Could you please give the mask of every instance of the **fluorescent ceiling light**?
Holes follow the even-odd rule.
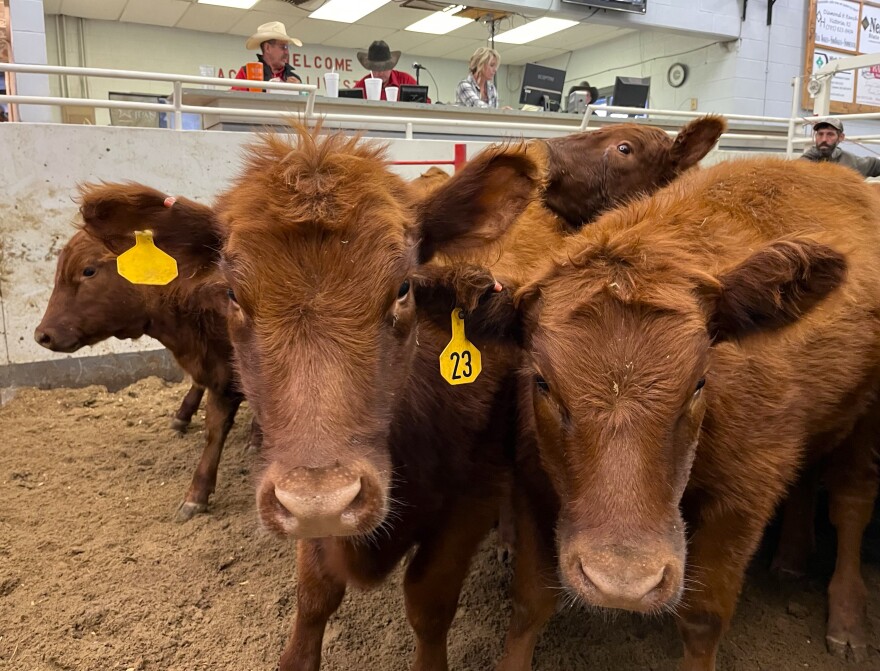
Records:
[[[408,31],[436,34],[440,35],[448,33],[472,22],[472,19],[455,16],[454,15],[466,7],[463,5],[450,5],[440,11],[435,12],[405,28]]]
[[[255,5],[259,0],[198,0],[200,4],[204,4],[243,9],[249,9]]]
[[[544,17],[501,34],[495,36],[495,41],[512,44],[524,44],[544,37],[555,33],[576,25],[578,22],[569,20],[554,18]]]
[[[353,23],[391,1],[389,0],[330,0],[322,6],[310,14],[309,18],[326,20],[349,23]]]

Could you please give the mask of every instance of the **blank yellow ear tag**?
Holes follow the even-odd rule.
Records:
[[[467,384],[473,382],[479,375],[481,371],[481,355],[479,351],[466,337],[462,311],[457,307],[451,314],[452,334],[451,339],[439,358],[441,375],[451,385]]]
[[[145,231],[135,231],[135,246],[117,257],[117,273],[134,284],[158,285],[166,285],[178,276],[177,261],[154,245],[152,231]]]

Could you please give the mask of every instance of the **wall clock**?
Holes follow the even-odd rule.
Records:
[[[667,74],[667,80],[670,86],[674,88],[678,88],[684,84],[688,75],[688,67],[681,63],[674,63],[669,68]]]

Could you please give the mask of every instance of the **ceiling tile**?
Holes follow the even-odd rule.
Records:
[[[450,35],[446,35],[440,37],[435,40],[436,45],[439,50],[437,55],[443,57],[455,50],[463,48],[470,48],[472,53],[480,44],[476,43],[472,40],[457,38]]]
[[[349,27],[351,24],[314,19],[304,18],[295,24],[295,28],[296,36],[305,44],[323,44],[330,38]]]
[[[251,11],[271,14],[275,17],[269,20],[279,20],[286,23],[289,20],[299,20],[307,17],[313,10],[306,10],[281,0],[262,0],[252,7]]]
[[[302,35],[297,32],[296,28],[305,16],[300,17],[290,16],[281,18],[276,14],[268,13],[261,11],[251,10],[244,13],[241,17],[227,32],[234,35],[249,36],[254,34],[259,26],[268,22],[281,20],[284,25],[286,30],[289,35],[302,39]]]
[[[141,0],[130,0],[123,11],[120,21],[170,27],[176,24],[191,4],[183,0],[153,0],[148,3]]]
[[[102,0],[100,3],[93,0],[63,0],[61,5],[60,12],[66,15],[90,19],[94,19],[114,21],[118,20],[128,0]]]
[[[387,42],[392,50],[399,50],[405,53],[410,53],[416,47],[425,43],[439,39],[439,36],[402,30],[398,30],[384,39]],[[362,49],[368,46],[368,42],[361,46]]]
[[[431,14],[432,12],[420,10],[415,10],[401,7],[395,3],[392,2],[383,6],[359,20],[358,24],[363,26],[401,29]]]
[[[190,6],[175,26],[179,28],[219,33],[226,33],[240,18],[242,13],[240,9],[198,4],[191,4]]]
[[[361,49],[368,48],[369,42],[364,37],[365,30],[363,26],[347,24],[341,24],[345,27],[336,34],[327,39],[323,40],[323,44],[329,46],[348,48]],[[392,28],[369,28],[369,41],[378,40],[386,40],[393,50],[399,50],[400,46],[396,40],[389,38],[399,32]]]

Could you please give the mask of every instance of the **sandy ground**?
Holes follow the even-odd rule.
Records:
[[[293,546],[260,531],[253,506],[253,479],[258,457],[244,451],[248,414],[243,411],[228,443],[210,513],[179,526],[171,521],[201,450],[203,418],[200,412],[186,437],[176,438],[167,425],[187,387],[150,378],[114,394],[100,387],[46,391],[20,389],[0,411],[0,668],[32,671],[83,670],[251,670],[275,668],[295,610]],[[802,582],[780,583],[767,573],[767,550],[755,560],[732,630],[722,644],[718,669],[745,671],[772,669],[880,671],[880,653],[875,647],[864,665],[847,664],[829,656],[824,649],[824,586],[833,564],[832,539],[826,529],[812,574]],[[569,609],[557,614],[540,642],[534,667],[539,670],[676,670],[681,652],[674,624],[667,618],[646,619]],[[324,670],[406,670],[414,643],[403,613],[399,571],[380,589],[365,593],[351,591],[330,624],[325,641]],[[495,557],[494,539],[489,537],[473,567],[450,638],[450,660],[452,669],[490,669],[498,656],[509,611],[506,596],[510,573]],[[865,554],[875,646],[880,632],[880,533],[874,528]]]

